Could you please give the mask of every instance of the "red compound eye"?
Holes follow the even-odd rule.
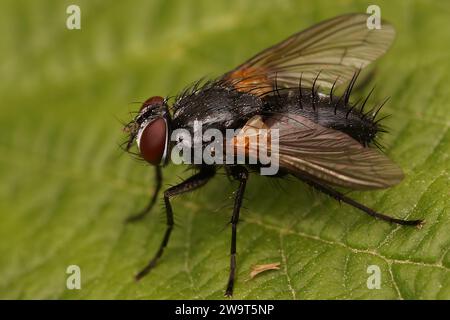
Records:
[[[139,144],[140,153],[144,159],[148,162],[153,165],[158,165],[160,164],[164,154],[166,146],[166,142],[167,128],[166,121],[162,118],[158,118],[151,122],[144,128],[140,137]]]
[[[141,111],[148,106],[155,105],[163,105],[164,103],[164,98],[159,96],[155,96],[151,97],[144,102],[141,107],[140,110]]]

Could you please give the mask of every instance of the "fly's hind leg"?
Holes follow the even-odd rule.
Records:
[[[298,177],[302,180],[316,189],[338,200],[346,203],[364,212],[369,215],[377,218],[391,223],[395,223],[400,225],[415,226],[421,227],[425,221],[421,220],[406,220],[394,218],[383,214],[376,211],[354,200],[335,190],[327,185],[302,177]]]
[[[166,223],[167,225],[165,234],[158,250],[154,256],[149,262],[146,267],[141,270],[136,276],[136,280],[138,280],[145,276],[156,264],[162,255],[164,250],[168,243],[173,227],[174,223],[172,207],[170,202],[170,198],[185,193],[192,191],[204,185],[213,177],[215,173],[215,169],[207,167],[202,167],[198,173],[187,179],[179,184],[168,189],[164,193],[164,200],[166,211]]]

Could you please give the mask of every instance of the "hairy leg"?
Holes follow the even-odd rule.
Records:
[[[232,229],[231,245],[230,254],[230,269],[228,282],[225,294],[225,296],[232,296],[234,284],[236,267],[236,253],[237,231],[237,226],[239,219],[240,208],[241,208],[247,180],[248,180],[248,171],[243,167],[234,167],[232,171],[232,175],[235,179],[239,181],[239,186],[236,192],[235,196],[233,212],[231,221]]]
[[[302,180],[316,189],[338,200],[346,203],[372,216],[385,221],[401,225],[416,226],[420,226],[425,222],[422,220],[406,220],[394,218],[383,214],[376,211],[358,202],[335,190],[330,186],[302,177],[298,177]]]
[[[185,193],[192,191],[206,184],[215,174],[215,170],[206,166],[205,168],[201,168],[199,172],[191,177],[185,180],[179,184],[168,189],[164,193],[164,200],[166,211],[166,223],[167,227],[162,241],[158,250],[154,256],[149,262],[146,267],[141,270],[136,276],[136,280],[140,279],[148,273],[156,264],[162,255],[165,247],[167,246],[174,223],[172,207],[170,202],[170,198]]]

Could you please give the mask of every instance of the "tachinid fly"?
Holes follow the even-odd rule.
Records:
[[[129,135],[125,149],[129,152],[136,140],[138,149],[137,155],[156,167],[156,189],[147,207],[137,215],[130,217],[129,221],[139,220],[152,209],[162,185],[162,168],[170,162],[170,155],[177,142],[169,139],[175,131],[182,129],[195,136],[195,123],[202,123],[201,133],[213,128],[224,134],[229,129],[236,130],[244,143],[240,145],[235,137],[223,142],[236,152],[235,157],[258,158],[252,164],[235,162],[211,163],[202,160],[193,163],[195,174],[179,184],[165,190],[163,196],[166,212],[167,228],[160,247],[148,264],[135,278],[140,279],[155,266],[168,242],[174,222],[170,199],[174,196],[189,192],[206,184],[215,174],[218,169],[224,169],[228,175],[239,183],[235,196],[231,222],[232,227],[230,267],[228,283],[225,295],[232,296],[235,277],[237,224],[249,173],[256,172],[264,166],[256,151],[266,140],[267,136],[277,136],[277,149],[269,143],[269,154],[275,155],[279,168],[275,176],[280,177],[288,175],[294,176],[316,189],[379,219],[403,225],[420,226],[422,220],[402,220],[379,213],[355,201],[332,187],[336,186],[357,190],[363,190],[387,188],[400,182],[403,178],[402,170],[377,149],[375,138],[383,129],[376,116],[381,107],[368,108],[366,104],[370,95],[358,103],[351,103],[350,96],[360,70],[385,53],[393,41],[395,34],[394,28],[386,22],[382,22],[381,29],[368,29],[366,23],[368,16],[364,14],[347,14],[327,20],[296,34],[258,54],[233,70],[216,79],[209,81],[200,81],[176,97],[172,104],[168,98],[153,97],[144,102],[138,114],[125,128]],[[200,140],[200,146],[203,151],[211,141]],[[225,148],[211,148],[213,154],[225,152]],[[339,86],[346,88],[341,96],[334,93]],[[246,141],[256,135],[256,145]],[[260,129],[264,129],[267,135],[262,137]],[[194,148],[195,143],[191,142],[187,147]]]

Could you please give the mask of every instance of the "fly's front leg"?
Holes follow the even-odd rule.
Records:
[[[170,202],[170,198],[185,193],[192,191],[204,185],[214,176],[215,172],[213,168],[206,167],[202,167],[200,171],[196,174],[177,185],[172,187],[168,189],[164,192],[164,200],[166,211],[166,221],[167,227],[162,241],[158,250],[154,256],[149,262],[146,267],[139,272],[136,276],[136,280],[140,279],[148,273],[156,264],[159,259],[162,255],[165,247],[167,246],[174,223],[172,207]]]
[[[126,219],[126,222],[135,222],[140,220],[144,218],[151,210],[156,202],[159,192],[162,186],[162,172],[161,167],[157,166],[155,168],[156,183],[155,190],[150,201],[146,207],[141,211],[137,214],[131,216]]]
[[[232,167],[232,174],[235,179],[239,181],[239,186],[236,192],[235,197],[232,219],[231,218],[232,232],[231,244],[230,257],[230,269],[228,283],[225,296],[232,297],[234,284],[236,268],[236,253],[237,231],[237,226],[239,219],[240,207],[241,209],[244,193],[245,193],[246,183],[248,179],[248,171],[244,167],[238,166],[240,167]]]

